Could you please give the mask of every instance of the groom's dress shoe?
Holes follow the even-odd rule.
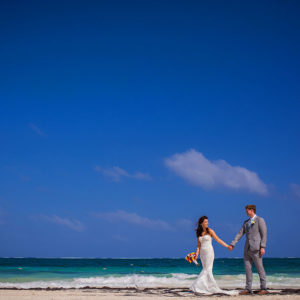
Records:
[[[260,290],[258,293],[258,295],[266,295],[270,293],[266,290]]]
[[[249,295],[253,293],[248,290],[244,290],[240,292],[239,295]]]

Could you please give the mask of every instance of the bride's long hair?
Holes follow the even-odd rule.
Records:
[[[196,232],[197,238],[201,236],[202,236],[203,230],[204,232],[202,225],[203,221],[207,219],[208,221],[208,217],[207,216],[203,216],[199,218],[197,225]],[[210,228],[206,228],[207,235],[208,234],[210,234],[209,229]]]

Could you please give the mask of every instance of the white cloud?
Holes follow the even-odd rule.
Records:
[[[39,135],[43,137],[44,137],[48,136],[39,128],[34,124],[33,123],[29,123],[29,127]]]
[[[111,168],[103,168],[99,166],[96,166],[95,169],[98,172],[107,177],[109,177],[114,181],[120,181],[122,177],[128,178],[132,178],[140,180],[147,180],[147,181],[151,180],[151,176],[148,174],[140,172],[137,171],[137,172],[131,174],[125,170],[117,166],[115,166]]]
[[[80,232],[84,230],[85,228],[84,224],[81,222],[77,220],[72,220],[65,218],[60,217],[55,215],[52,216],[40,215],[40,218],[49,222],[67,227],[70,229]]]
[[[211,189],[218,187],[223,187],[234,190],[245,190],[262,195],[268,195],[268,189],[265,183],[260,179],[256,173],[240,166],[232,166],[224,160],[209,161],[203,154],[193,149],[186,152],[173,155],[169,158],[165,159],[165,165],[179,176],[185,179],[191,183],[204,188]]]
[[[196,226],[196,222],[192,222],[191,220],[187,219],[179,219],[178,221],[177,219],[176,225],[178,226],[175,226],[179,229],[189,230],[193,230]]]
[[[148,218],[140,216],[136,213],[132,213],[120,210],[118,210],[114,212],[105,212],[107,213],[100,212],[92,214],[96,217],[113,223],[118,222],[123,222],[133,224],[151,229],[154,229],[170,231],[174,230],[168,223],[162,220],[152,220]]]
[[[292,193],[295,197],[300,199],[300,186],[299,184],[291,183],[290,185],[290,189]]]
[[[146,173],[138,172],[138,171],[136,172],[131,175],[130,176],[130,177],[141,180],[145,180],[150,181],[152,179],[150,175]]]

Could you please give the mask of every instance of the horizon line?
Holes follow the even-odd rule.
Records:
[[[0,259],[31,259],[29,258],[38,259],[186,259],[183,257],[37,257],[29,256],[27,257],[0,257]],[[300,257],[264,257],[264,259],[300,259]],[[214,259],[243,259],[243,257],[217,257]]]

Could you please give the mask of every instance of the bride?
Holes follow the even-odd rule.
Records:
[[[208,228],[208,219],[206,216],[202,216],[198,221],[198,226],[196,230],[198,245],[197,243],[196,259],[200,253],[200,257],[203,269],[199,275],[190,288],[194,293],[201,294],[209,294],[220,293],[228,295],[238,295],[238,291],[226,291],[219,288],[214,278],[212,273],[214,258],[214,250],[212,246],[212,238],[214,238],[218,243],[227,248],[228,248],[228,245],[218,237],[212,229]]]

